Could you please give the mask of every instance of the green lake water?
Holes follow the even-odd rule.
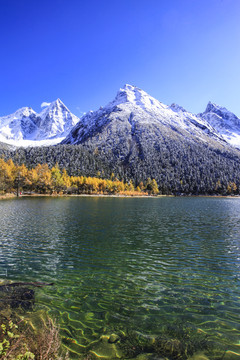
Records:
[[[120,357],[130,357],[117,350],[118,342],[110,345],[108,339],[111,334],[133,334],[148,339],[167,336],[169,329],[177,329],[184,334],[185,328],[193,330],[195,336],[205,334],[218,350],[216,355],[204,352],[209,359],[235,359],[240,351],[240,199],[218,198],[120,198],[77,197],[54,198],[41,197],[0,201],[0,278],[15,281],[35,281],[54,282],[54,286],[42,288],[36,291],[35,310],[44,309],[60,323],[63,342],[70,351],[70,356],[77,359],[89,351],[95,356],[111,358]],[[175,339],[179,335],[169,336]]]

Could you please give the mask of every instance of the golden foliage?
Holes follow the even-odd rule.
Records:
[[[148,179],[145,187],[142,181],[136,189],[132,180],[126,183],[119,180],[112,172],[110,179],[101,179],[99,170],[96,177],[76,176],[69,176],[65,169],[61,170],[57,164],[50,169],[47,164],[37,164],[35,168],[27,169],[25,165],[15,165],[11,159],[6,162],[2,159],[0,159],[0,189],[3,193],[12,192],[17,188],[22,191],[29,192],[53,194],[55,193],[76,194],[122,194],[131,196],[151,194],[158,194],[157,182],[153,179]]]

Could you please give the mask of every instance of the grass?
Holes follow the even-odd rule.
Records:
[[[41,325],[37,330],[30,326],[29,322],[15,319],[14,323],[12,319],[1,316],[0,321],[0,359],[3,360],[65,360],[69,359],[68,354],[62,349],[59,328],[53,320],[48,317],[46,321],[42,320]]]

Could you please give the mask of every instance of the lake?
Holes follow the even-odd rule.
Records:
[[[54,282],[54,286],[41,288],[37,292],[35,310],[45,310],[60,323],[63,342],[70,351],[71,358],[78,358],[89,351],[94,357],[120,358],[135,357],[139,352],[154,353],[152,345],[159,338],[165,345],[172,341],[177,346],[186,339],[196,345],[193,351],[205,355],[210,359],[231,359],[240,358],[240,307],[240,198],[158,198],[38,197],[0,201],[1,224],[0,229],[0,276],[2,280]],[[137,340],[144,344],[139,351]],[[131,351],[126,350],[126,346],[131,347]],[[118,344],[125,342],[125,347]]]

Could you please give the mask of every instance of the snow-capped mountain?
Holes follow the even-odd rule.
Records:
[[[0,117],[0,141],[17,146],[32,146],[51,145],[59,143],[68,144],[83,144],[92,149],[98,148],[104,151],[113,151],[121,160],[133,152],[144,153],[151,145],[160,148],[167,139],[183,142],[189,141],[210,144],[217,146],[234,146],[240,148],[240,119],[235,115],[224,108],[209,102],[204,113],[194,115],[175,103],[169,106],[162,103],[135,86],[126,85],[118,91],[114,100],[109,103],[104,107],[100,107],[97,111],[90,111],[80,119],[71,113],[69,109],[58,99],[47,106],[39,113],[28,107],[22,108],[9,116]]]
[[[19,146],[49,145],[58,143],[62,141],[73,127],[79,120],[79,118],[71,113],[69,109],[64,105],[60,99],[58,99],[46,107],[38,114],[31,108],[27,107],[21,108],[11,115],[0,117],[0,141]]]
[[[62,143],[67,144],[85,144],[94,148],[98,147],[103,150],[112,150],[118,153],[120,157],[126,156],[134,149],[141,152],[143,148],[147,151],[146,143],[150,146],[154,145],[159,146],[167,138],[184,141],[184,138],[193,141],[209,142],[214,141],[224,145],[225,142],[223,138],[205,119],[188,112],[180,106],[173,104],[170,106],[165,105],[152,97],[142,90],[131,85],[125,85],[117,94],[114,100],[105,106],[96,111],[88,113],[82,117]]]
[[[209,102],[204,113],[199,114],[199,118],[203,119],[208,122],[211,126],[215,128],[218,133],[230,144],[235,147],[240,148],[240,119],[236,115],[229,111],[225,108],[210,102]]]
[[[36,140],[41,139],[50,139],[62,137],[66,137],[75,124],[79,121],[79,118],[70,112],[70,111],[63,103],[60,99],[53,102],[47,107],[43,109],[39,116],[41,120],[39,124],[39,128],[36,136],[35,137]]]

